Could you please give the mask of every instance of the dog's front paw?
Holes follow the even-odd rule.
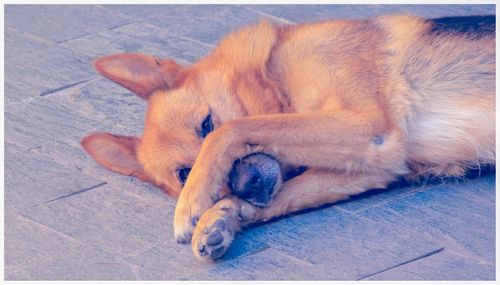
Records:
[[[235,235],[240,229],[239,209],[237,204],[233,201],[229,199],[224,199],[205,212],[194,231],[192,243],[193,252],[198,259],[204,261],[212,261],[221,257],[226,252],[234,238]]]
[[[197,223],[197,219],[191,219],[190,212],[190,207],[184,207],[184,205],[178,204],[175,210],[174,219],[174,237],[177,243],[189,243],[191,239],[194,228]]]
[[[230,226],[231,222],[223,218],[218,218],[214,223],[210,225],[204,226],[200,233],[195,233],[192,242],[193,251],[195,255],[198,259],[203,261],[208,260],[214,260],[222,256],[226,251],[229,247],[234,237],[234,231],[230,230]]]
[[[174,224],[174,236],[177,243],[183,244],[187,243],[191,240],[193,229],[193,227],[189,227],[175,226]]]
[[[175,238],[178,243],[188,243],[191,239],[192,234],[194,229],[198,223],[200,217],[204,214],[206,210],[213,206],[215,198],[202,194],[193,191],[190,196],[186,199],[179,199],[179,201],[175,211],[174,222],[174,234]],[[228,192],[227,190],[224,192]]]
[[[180,194],[177,206],[175,210],[174,227],[174,234],[177,241],[181,243],[189,241],[194,228],[197,224],[200,217],[218,201],[231,191],[227,186],[227,174],[235,158],[245,154],[246,149],[238,151],[237,143],[232,149],[224,140],[220,141],[216,138],[223,136],[214,136],[215,132],[207,137],[197,158],[191,170],[184,186]],[[219,153],[224,153],[223,157]]]

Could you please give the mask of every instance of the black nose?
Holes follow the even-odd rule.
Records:
[[[282,180],[281,167],[278,161],[269,155],[262,153],[252,153],[234,162],[233,167],[229,173],[228,182],[231,192],[238,197],[258,207],[266,207],[272,202],[273,198],[282,185]]]
[[[264,187],[263,178],[260,172],[256,167],[251,164],[242,163],[234,167],[231,172],[229,176],[229,180],[231,184],[231,188],[233,193],[237,196],[243,199],[246,199],[254,196],[258,193],[262,191]]]
[[[263,189],[263,179],[259,171],[258,171],[254,168],[249,171],[247,176],[248,176],[246,184],[245,181],[244,183],[245,177],[243,178],[244,186],[244,191],[245,193],[250,192],[257,192]]]

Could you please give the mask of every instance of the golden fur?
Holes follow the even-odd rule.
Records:
[[[182,67],[170,60],[159,60],[150,56],[134,54],[113,55],[96,60],[95,67],[99,72],[149,101],[144,132],[140,139],[100,133],[88,135],[81,143],[96,160],[115,171],[152,182],[172,195],[180,194],[174,222],[176,240],[187,241],[191,238],[195,254],[202,259],[197,249],[205,238],[203,230],[223,217],[231,230],[224,232],[224,250],[228,248],[234,234],[241,226],[306,208],[333,202],[370,189],[383,187],[399,176],[438,175],[462,176],[466,169],[485,163],[495,163],[495,40],[493,36],[472,39],[466,35],[429,35],[430,23],[409,15],[390,15],[362,21],[333,21],[282,27],[265,22],[243,28],[227,36],[213,52],[191,66]],[[232,196],[219,200],[227,193],[226,178],[234,160],[256,151],[268,153],[283,163],[310,167],[304,174],[286,182],[269,208],[257,208]],[[210,111],[216,128],[204,139],[197,136],[195,129]],[[176,177],[176,168],[193,166],[184,188]]]

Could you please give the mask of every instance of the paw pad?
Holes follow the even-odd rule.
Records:
[[[214,223],[214,227],[217,228],[222,231],[225,230],[225,221],[223,219],[219,219]]]
[[[219,244],[223,242],[224,239],[221,233],[217,230],[214,231],[208,235],[206,242],[206,244],[210,246],[214,246]]]
[[[198,238],[197,244],[195,249],[198,251],[200,257],[208,256],[210,260],[211,259],[216,259],[222,256],[228,248],[230,242],[231,242],[233,234],[229,229],[224,218],[219,218],[209,226],[204,228],[201,232],[202,233]]]

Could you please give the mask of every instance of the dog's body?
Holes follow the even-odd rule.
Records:
[[[235,232],[243,225],[275,217],[286,213],[333,202],[370,189],[383,187],[400,175],[415,177],[421,175],[462,176],[468,168],[495,163],[495,37],[490,33],[479,36],[435,31],[435,23],[407,15],[393,15],[362,21],[332,21],[296,26],[278,27],[265,22],[244,28],[228,36],[211,54],[189,67],[183,68],[170,61],[159,61],[142,55],[123,55],[107,57],[96,62],[96,68],[106,76],[148,99],[148,114],[142,139],[101,134],[89,135],[82,144],[97,160],[113,170],[152,182],[175,194],[180,193],[174,224],[176,240],[188,241],[194,229],[192,244],[198,258],[217,258],[227,249]],[[306,165],[308,170],[285,183],[268,208],[258,208],[232,196],[219,200],[226,190],[227,176],[234,160],[254,152],[264,152],[288,165]],[[182,191],[178,176],[192,165],[192,169]]]

